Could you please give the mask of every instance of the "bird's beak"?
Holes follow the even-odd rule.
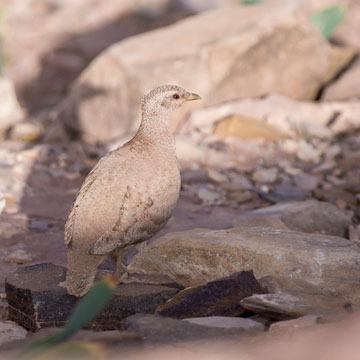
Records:
[[[192,101],[202,99],[201,96],[198,95],[194,93],[189,93],[189,95],[186,99],[186,101]]]

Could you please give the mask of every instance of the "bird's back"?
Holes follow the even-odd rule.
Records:
[[[152,148],[151,152],[138,149],[130,143],[121,148],[110,153],[103,157],[89,175],[83,185],[75,202],[66,227],[66,237],[76,246],[89,250],[94,244],[105,232],[114,230],[124,245],[148,239],[165,225],[175,207],[178,196],[180,184],[180,177],[175,156]]]

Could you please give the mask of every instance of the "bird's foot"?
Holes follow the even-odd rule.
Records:
[[[121,276],[118,277],[118,284],[127,284],[136,282],[136,279],[135,279],[126,271],[122,273]]]

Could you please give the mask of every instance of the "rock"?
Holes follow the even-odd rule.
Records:
[[[278,279],[283,289],[290,289],[309,293],[326,294],[346,298],[354,296],[360,289],[360,280],[358,276],[360,269],[359,257],[360,249],[350,241],[346,239],[326,235],[312,234],[287,230],[256,227],[244,227],[223,230],[195,229],[188,231],[170,233],[156,240],[133,258],[128,267],[130,271],[141,271],[147,273],[166,273],[180,283],[186,286],[198,285],[207,281],[211,281],[244,270],[253,270],[255,277],[272,276]]]
[[[247,310],[279,320],[285,320],[299,317],[304,316],[307,312],[309,307],[305,304],[296,296],[282,293],[277,293],[275,294],[271,294],[257,295],[244,299],[241,303]]]
[[[30,122],[29,121],[25,122],[20,122],[14,125],[11,130],[9,134],[9,137],[13,140],[17,141],[32,142],[39,141],[43,135],[44,133],[44,128],[39,124],[34,122]]]
[[[350,225],[348,229],[349,235],[349,239],[354,242],[358,245],[360,245],[360,225]]]
[[[293,320],[281,321],[271,324],[269,331],[271,332],[284,333],[292,332],[295,330],[303,328],[307,328],[316,325],[319,319],[319,316],[313,315],[306,315]]]
[[[240,300],[255,293],[264,293],[263,289],[259,285],[251,271],[243,271],[224,278],[218,279],[203,285],[192,287],[182,290],[171,299],[157,308],[157,312],[161,315],[181,319],[191,317],[224,316],[240,316],[244,311],[240,304]]]
[[[29,224],[29,229],[34,231],[45,232],[48,230],[48,222],[45,221],[31,220]]]
[[[269,141],[277,141],[284,138],[284,135],[275,128],[260,121],[256,119],[251,118],[239,115],[232,115],[221,120],[217,123],[214,129],[214,133],[219,136],[220,139],[224,139],[228,137],[235,137],[243,140],[262,139]]]
[[[294,186],[290,180],[286,179],[275,185],[273,190],[270,194],[268,186],[264,185],[260,188],[261,192],[259,195],[265,200],[271,203],[280,203],[292,201],[298,201],[303,200],[310,197],[310,192],[302,190]]]
[[[58,326],[63,326],[79,298],[67,294],[65,289],[57,285],[65,279],[66,268],[48,263],[19,268],[14,274],[6,279],[5,287],[9,306],[9,318],[31,331],[35,331],[43,327]],[[137,312],[146,313],[152,313],[160,303],[165,302],[180,289],[158,284],[147,284],[140,282],[138,283],[122,284],[118,286],[110,303],[87,327],[98,330],[113,330],[122,328],[121,320]],[[169,277],[166,282],[169,284]]]
[[[257,322],[248,318],[235,317],[213,316],[208,317],[190,318],[182,320],[192,323],[203,326],[219,328],[235,328],[247,331],[256,330],[263,331],[265,327],[259,322]]]
[[[193,111],[186,122],[182,127],[180,133],[185,135],[190,134],[196,131],[200,131],[205,134],[211,134],[214,130],[218,121],[234,114],[253,118],[275,128],[282,133],[290,137],[297,139],[301,136],[306,136],[322,138],[331,138],[334,134],[338,134],[349,130],[358,128],[358,120],[360,116],[360,104],[357,102],[324,102],[320,103],[304,101],[296,101],[280,95],[273,94],[259,99],[246,99],[229,102]],[[299,144],[290,140],[283,140],[283,146],[288,153],[297,153],[299,150]]]
[[[6,204],[6,200],[4,195],[2,191],[0,189],[0,216],[1,214],[5,208]]]
[[[216,183],[223,183],[228,182],[228,177],[220,172],[213,169],[208,169],[207,172],[210,180],[211,180]]]
[[[281,229],[288,229],[308,233],[314,233],[342,237],[346,237],[348,227],[351,223],[351,216],[347,215],[338,209],[333,204],[311,200],[305,201],[284,203],[248,212],[233,221],[233,227],[254,226],[273,227]]]
[[[349,100],[353,99],[360,98],[360,86],[359,82],[360,76],[360,59],[358,59],[351,67],[344,72],[340,78],[326,87],[322,95],[322,100],[329,101],[338,101]]]
[[[210,179],[207,171],[205,170],[198,169],[194,170],[189,169],[181,171],[181,183],[184,184],[202,183],[206,183],[210,181]]]
[[[254,197],[254,193],[250,191],[246,190],[243,191],[239,190],[237,191],[232,191],[228,193],[228,198],[235,201],[240,204],[252,200]]]
[[[306,191],[313,191],[318,185],[318,177],[305,173],[299,173],[294,176],[295,185],[300,189]]]
[[[236,327],[221,328],[217,326],[207,326],[201,325],[184,320],[180,320],[168,318],[157,315],[151,315],[137,314],[127,318],[123,321],[123,325],[126,330],[134,332],[140,335],[143,340],[152,344],[161,343],[171,343],[201,340],[208,339],[224,339],[230,337],[240,338],[245,333],[244,328],[240,326]]]
[[[278,173],[278,169],[276,168],[267,168],[269,169],[264,168],[260,168],[255,171],[253,175],[253,180],[259,183],[272,183],[276,181],[277,179]]]
[[[204,161],[206,157],[206,149],[202,146],[195,144],[190,138],[177,136],[176,139],[176,151],[178,159],[181,162],[195,163],[200,162],[200,163]]]
[[[299,149],[297,153],[297,157],[304,162],[319,163],[321,154],[322,153],[311,144],[301,140],[299,143]]]
[[[25,339],[27,335],[27,331],[22,327],[11,321],[0,321],[0,346],[1,346],[7,343],[18,340],[23,340]]]
[[[15,92],[14,86],[12,82],[4,77],[0,77],[0,97],[1,101],[0,114],[0,137],[4,136],[6,131],[12,126],[21,121],[24,115],[24,114],[18,102]]]
[[[206,105],[216,104],[238,98],[257,97],[270,93],[279,93],[295,99],[312,99],[316,97],[321,87],[344,67],[351,60],[345,50],[342,62],[338,63],[340,49],[335,50],[321,35],[310,22],[308,16],[302,16],[298,2],[275,0],[270,2],[266,1],[256,6],[230,6],[208,11],[178,22],[170,26],[126,39],[107,48],[79,76],[68,95],[58,108],[58,121],[63,122],[71,132],[79,135],[81,139],[92,142],[103,142],[134,132],[138,125],[138,106],[140,96],[159,84],[174,83],[193,89],[203,96]],[[172,119],[175,127],[184,119],[184,114],[180,112]],[[280,47],[282,56],[278,56]],[[195,37],[193,28],[197,29]]]
[[[30,262],[33,260],[32,256],[28,253],[26,252],[22,249],[17,249],[6,256],[5,261],[9,263],[22,264]]]
[[[288,293],[281,292],[273,294],[256,294],[242,300],[241,304],[245,309],[270,318],[278,320],[285,320],[297,318],[307,315],[321,315],[325,318],[336,313],[346,314],[345,306],[347,302],[344,299],[331,296],[323,296],[319,294],[312,295],[301,293]]]
[[[211,190],[205,187],[201,187],[198,192],[198,196],[201,201],[205,204],[208,205],[215,204],[219,199],[220,201],[220,195],[218,192],[214,191]]]

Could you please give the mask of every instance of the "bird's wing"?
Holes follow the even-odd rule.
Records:
[[[101,159],[97,164],[90,172],[81,187],[77,197],[74,202],[70,213],[65,226],[65,232],[64,241],[67,246],[70,246],[73,236],[74,226],[76,215],[77,209],[83,198],[95,181],[97,177],[97,174],[100,162],[103,160]]]
[[[152,214],[150,209],[154,203],[150,198],[142,199],[138,191],[133,187],[131,188],[128,186],[123,198],[123,200],[120,207],[118,219],[111,229],[105,232],[93,245],[89,250],[89,254],[96,255],[105,255],[110,253],[116,249],[126,246],[128,244],[133,244],[145,240],[149,238],[162,227],[163,221],[156,219]]]

